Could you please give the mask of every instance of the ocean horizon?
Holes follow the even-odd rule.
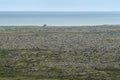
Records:
[[[49,26],[73,26],[90,25],[119,25],[120,23],[120,12],[37,12],[27,11],[29,12],[25,11],[26,12],[22,11],[18,11],[20,12],[15,11],[11,12],[13,11],[1,11],[0,14],[0,26],[8,25],[9,27],[9,25],[16,26],[16,25],[19,26],[24,25],[22,26],[29,25],[36,25],[41,26],[45,24],[47,24]]]

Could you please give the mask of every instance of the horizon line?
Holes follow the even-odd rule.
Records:
[[[120,11],[0,11],[1,12],[120,12]]]

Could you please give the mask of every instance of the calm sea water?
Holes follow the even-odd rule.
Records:
[[[76,25],[74,26],[83,25],[95,25],[110,24],[120,24],[120,12],[0,12],[0,25],[41,25],[45,24],[49,25],[53,25],[57,26],[62,25],[66,25],[70,26],[71,24],[71,26]]]

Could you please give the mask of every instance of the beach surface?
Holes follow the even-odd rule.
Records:
[[[47,27],[39,26],[1,26],[0,29],[0,80],[50,80],[102,80],[119,80],[120,78],[120,25],[99,25],[97,26],[71,26],[67,27],[63,26],[45,26]]]

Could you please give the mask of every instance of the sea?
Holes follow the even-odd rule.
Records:
[[[20,26],[25,25],[34,25],[43,26],[45,24],[49,26],[73,26],[90,25],[119,25],[120,23],[120,12],[40,12],[24,11],[25,12],[21,11],[16,12],[14,11],[1,11],[0,14],[0,26],[9,25],[16,25]]]

